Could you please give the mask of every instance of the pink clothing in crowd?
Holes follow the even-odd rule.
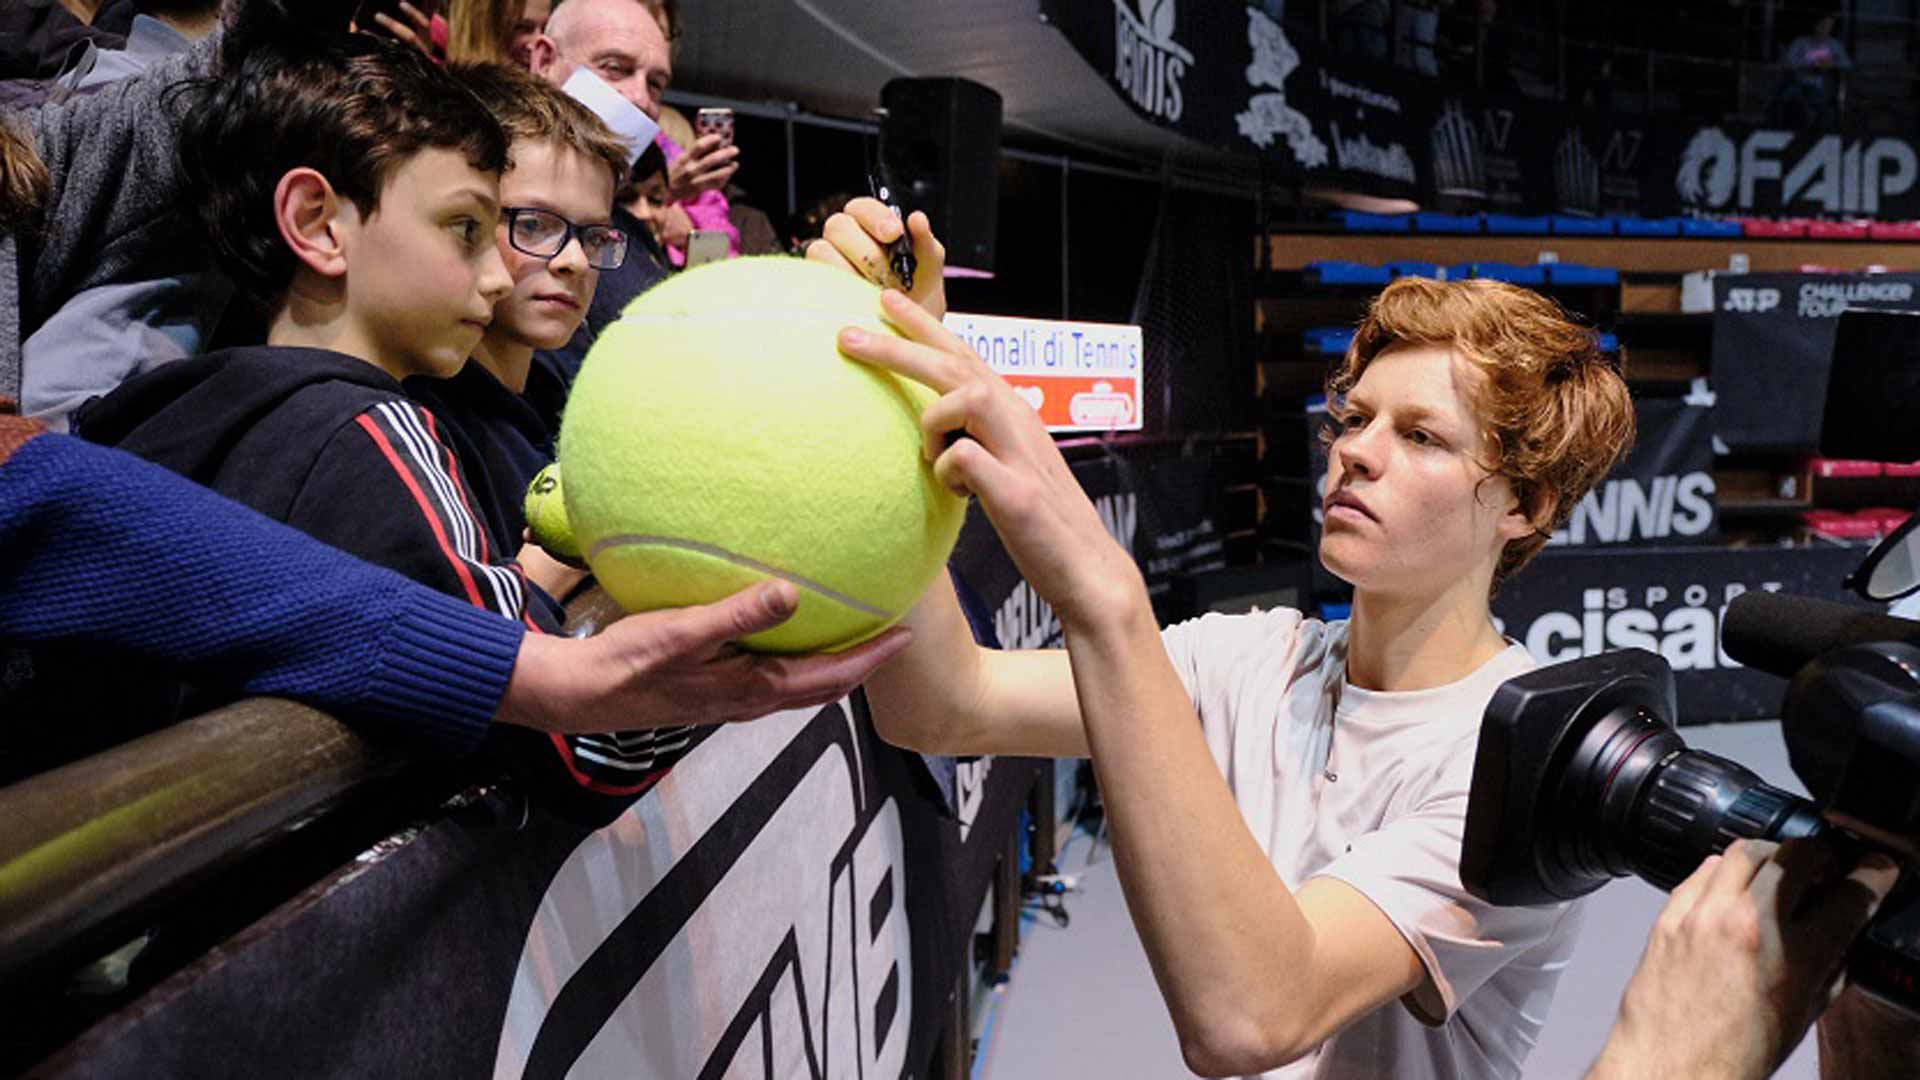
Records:
[[[723,231],[728,237],[728,258],[741,254],[739,230],[729,220],[729,204],[723,193],[716,189],[704,192],[695,198],[678,204],[688,215],[695,230]],[[655,140],[669,163],[685,151],[664,133],[660,131]],[[668,246],[667,251],[669,259],[675,267],[683,266],[686,259],[686,251]]]

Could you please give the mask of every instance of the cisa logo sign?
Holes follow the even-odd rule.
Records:
[[[1116,33],[1114,79],[1139,109],[1168,123],[1178,123],[1185,107],[1181,80],[1194,62],[1193,54],[1173,39],[1176,16],[1175,0],[1139,0],[1138,12],[1129,0],[1114,0]]]

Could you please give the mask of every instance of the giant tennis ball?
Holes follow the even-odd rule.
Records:
[[[965,503],[936,481],[922,455],[918,416],[935,395],[923,386],[842,356],[836,332],[850,324],[884,335],[878,289],[848,273],[778,255],[715,263],[675,277],[643,294],[598,336],[570,392],[559,447],[566,515],[589,565],[608,592],[629,612],[709,603],[773,577],[795,584],[800,600],[792,619],[741,642],[751,648],[777,652],[834,651],[872,637],[902,616],[942,569],[963,520]]]

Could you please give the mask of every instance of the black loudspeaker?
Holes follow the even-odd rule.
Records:
[[[993,270],[997,217],[999,151],[1003,100],[995,90],[963,78],[901,78],[890,81],[882,88],[884,159],[903,212],[926,211],[937,237],[944,243],[949,268],[987,273]]]

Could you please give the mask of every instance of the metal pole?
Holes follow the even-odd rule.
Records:
[[[1488,23],[1484,15],[1484,9],[1476,6],[1475,14],[1476,30],[1476,41],[1474,59],[1476,88],[1484,89],[1486,84],[1485,55],[1487,39]]]
[[[1060,242],[1061,292],[1060,310],[1062,320],[1070,319],[1070,277],[1069,184],[1072,167],[1071,159],[1062,157],[1060,161]]]
[[[1565,21],[1565,0],[1554,0],[1554,42],[1556,59],[1555,63],[1557,86],[1557,97],[1563,102],[1567,100],[1568,84],[1566,69],[1567,61]]]
[[[797,215],[797,167],[796,136],[794,112],[789,109],[783,120],[786,157],[785,162],[787,215],[790,220]]]

